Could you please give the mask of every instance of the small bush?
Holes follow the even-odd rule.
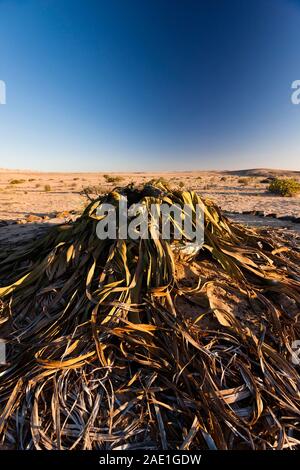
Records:
[[[14,185],[21,184],[25,182],[25,181],[26,180],[22,179],[17,180],[19,179],[13,179],[15,180],[11,180],[9,184]]]
[[[272,193],[277,194],[284,197],[291,197],[297,195],[300,191],[300,183],[295,180],[295,179],[290,178],[283,179],[275,178],[270,184],[268,188],[268,190]]]
[[[265,178],[261,180],[260,179],[260,183],[264,184],[268,184],[272,182],[275,178],[273,177],[267,177],[269,178]]]
[[[251,178],[247,177],[242,177],[244,178],[239,178],[238,181],[238,183],[242,185],[246,185],[250,184],[251,180]]]
[[[44,191],[46,192],[50,192],[51,190],[51,186],[48,184],[44,186]]]
[[[82,190],[83,192],[88,193],[100,194],[101,193],[101,189],[102,189],[100,185],[91,185],[84,187]]]
[[[82,188],[82,189],[79,193],[80,195],[85,197],[90,201],[95,200],[95,197],[97,197],[100,195],[105,193],[106,192],[104,187],[100,184],[98,185],[90,185]]]
[[[161,177],[156,180],[158,184],[159,183],[160,183],[164,185],[168,185],[169,183],[169,182],[166,178],[162,177]]]
[[[181,180],[178,184],[179,187],[182,188],[185,186],[184,182],[182,181]]]
[[[169,181],[164,178],[165,177],[161,177],[159,178],[154,178],[148,181],[146,184],[153,185],[160,183],[163,185],[169,185]]]
[[[119,176],[111,176],[106,174],[104,175],[103,176],[107,183],[116,183],[120,182],[125,178],[123,178]]]

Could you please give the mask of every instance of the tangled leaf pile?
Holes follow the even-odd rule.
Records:
[[[194,209],[202,199],[194,192],[174,191],[160,184],[139,189],[120,188],[91,202],[78,220],[51,229],[47,235],[18,248],[0,252],[0,336],[7,340],[7,364],[0,366],[0,444],[8,448],[31,449],[296,449],[300,442],[300,390],[299,367],[293,359],[292,343],[299,338],[300,284],[299,249],[289,247],[276,236],[230,223],[211,201],[203,201],[205,212],[205,244],[198,253],[188,257],[170,240],[99,240],[96,235],[97,209],[105,200],[116,204],[122,195],[134,201],[188,204]]]

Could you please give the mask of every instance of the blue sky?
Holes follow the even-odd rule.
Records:
[[[155,170],[228,169],[264,167],[300,169],[300,107],[291,103],[291,83],[300,78],[300,2],[295,0],[109,0],[0,0],[0,79],[7,83],[7,104],[0,107],[0,167],[71,171],[132,171]]]

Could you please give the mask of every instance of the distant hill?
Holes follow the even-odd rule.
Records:
[[[300,171],[296,171],[279,169],[258,168],[254,169],[230,170],[188,170],[182,171],[184,170],[162,171],[155,170],[151,171],[142,171],[128,172],[120,171],[118,172],[114,171],[106,172],[110,174],[122,174],[123,176],[130,175],[144,175],[158,177],[162,175],[171,174],[175,176],[182,175],[187,175],[192,176],[196,174],[207,175],[230,175],[244,177],[255,177],[255,176],[264,178],[281,177],[285,176],[288,177],[300,178]],[[81,171],[41,171],[25,169],[12,169],[0,168],[0,173],[3,177],[3,174],[42,175],[55,175],[59,174],[64,175],[81,175],[85,176],[90,175],[99,175],[103,174],[103,171],[92,171],[88,172],[84,171],[80,172]]]
[[[241,176],[245,176],[249,177],[254,176],[263,177],[267,178],[284,176],[291,177],[299,177],[300,175],[300,171],[296,171],[277,169],[259,168],[257,169],[247,169],[241,170],[225,171],[224,173],[231,175]]]

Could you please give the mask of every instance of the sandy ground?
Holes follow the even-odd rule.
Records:
[[[272,196],[267,190],[268,183],[264,182],[266,178],[276,174],[275,170],[251,170],[236,172],[212,172],[150,173],[111,173],[106,176],[102,173],[43,173],[24,171],[16,171],[0,170],[0,220],[10,221],[29,222],[43,222],[58,216],[58,219],[64,219],[70,214],[61,212],[73,211],[80,213],[87,201],[80,193],[85,187],[97,185],[103,193],[118,185],[125,185],[131,182],[143,183],[152,179],[162,177],[174,186],[192,189],[204,196],[214,200],[223,210],[239,212],[256,210],[274,213],[278,216],[289,215],[300,217],[300,197],[287,198]],[[277,173],[281,176],[292,176],[300,181],[300,172],[286,172],[278,170]],[[119,181],[107,182],[108,177],[121,179]]]

